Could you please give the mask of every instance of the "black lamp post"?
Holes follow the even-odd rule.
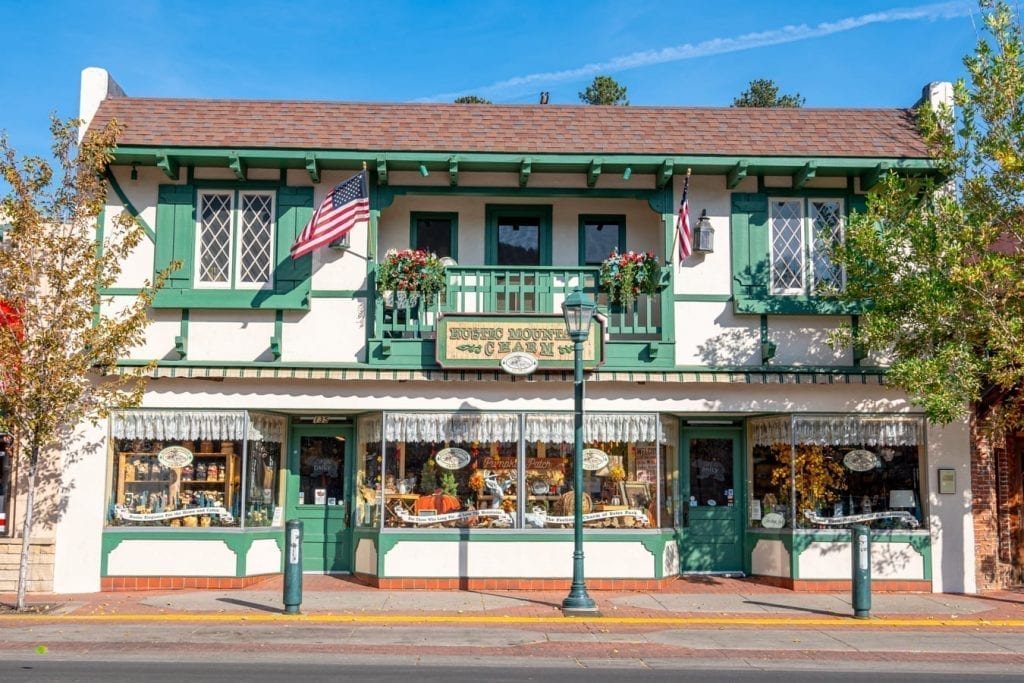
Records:
[[[563,612],[594,612],[598,609],[593,599],[587,593],[584,576],[583,530],[583,470],[582,466],[583,438],[583,344],[589,335],[592,321],[597,306],[594,300],[587,296],[577,287],[565,300],[562,305],[568,335],[574,344],[574,533],[573,578],[569,594],[562,602]]]

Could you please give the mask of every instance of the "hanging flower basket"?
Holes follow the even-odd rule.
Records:
[[[621,254],[614,250],[611,255],[601,263],[599,277],[600,289],[608,293],[610,302],[629,306],[639,294],[656,294],[661,278],[661,267],[657,258],[651,253],[640,253],[629,251]]]
[[[377,291],[388,307],[402,307],[416,304],[420,298],[427,302],[431,301],[435,295],[444,290],[446,286],[445,266],[437,256],[424,250],[400,250],[391,249],[385,254],[385,258],[378,264],[377,279]]]

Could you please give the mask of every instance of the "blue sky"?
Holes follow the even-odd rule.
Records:
[[[44,154],[49,146],[48,117],[52,111],[63,117],[77,116],[80,71],[89,65],[106,68],[130,96],[255,98],[372,101],[450,101],[460,94],[479,94],[499,103],[534,103],[542,90],[550,91],[552,104],[578,104],[577,94],[598,74],[608,74],[627,87],[632,105],[726,106],[755,78],[773,79],[785,93],[800,92],[809,107],[888,107],[913,105],[925,83],[963,76],[962,57],[973,50],[981,28],[973,0],[887,2],[880,0],[674,0],[422,0],[350,2],[95,0],[88,2],[0,0],[0,22],[5,34],[0,46],[0,125],[21,154]]]

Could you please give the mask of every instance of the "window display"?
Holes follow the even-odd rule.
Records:
[[[357,525],[365,527],[404,528],[571,528],[575,497],[571,484],[574,474],[572,414],[429,414],[388,414],[382,417],[366,417],[358,420]],[[585,433],[592,436],[584,445],[584,525],[594,528],[643,528],[655,526],[658,518],[659,476],[656,416],[592,414],[586,416]]]
[[[925,521],[921,505],[920,466],[923,449],[924,425],[922,419],[895,417],[857,417],[841,416],[785,416],[750,420],[752,468],[751,525],[773,528],[845,527],[854,524],[867,524],[875,528],[917,528]]]
[[[116,412],[111,419],[114,448],[111,463],[111,494],[107,523],[112,526],[154,526],[195,528],[216,527],[271,526],[278,498],[282,440],[284,435],[284,420],[273,416],[253,415],[244,412],[182,411],[139,411]]]

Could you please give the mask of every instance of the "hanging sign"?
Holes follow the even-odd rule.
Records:
[[[594,471],[602,469],[609,464],[609,455],[600,449],[592,448],[584,448],[582,454],[582,469],[588,471]]]
[[[193,453],[186,448],[181,446],[170,446],[160,451],[157,456],[159,463],[167,467],[180,468],[192,463],[193,459]]]
[[[525,351],[517,351],[508,354],[501,359],[500,364],[501,368],[508,374],[519,376],[526,376],[532,374],[537,368],[539,363],[535,356]]]
[[[852,471],[861,472],[869,471],[875,468],[879,465],[879,460],[878,456],[870,451],[862,449],[850,450],[844,457],[843,462],[844,466]]]
[[[436,454],[434,458],[437,465],[445,469],[452,470],[457,470],[467,465],[471,459],[470,453],[463,449],[454,447],[450,447],[441,450]]]

